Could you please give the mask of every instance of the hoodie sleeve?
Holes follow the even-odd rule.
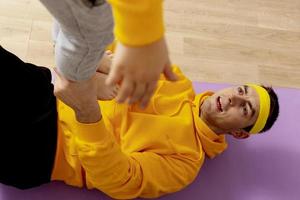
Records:
[[[162,37],[164,33],[163,14],[163,9],[162,0],[108,0],[112,7],[115,24],[114,32],[117,39],[119,41],[123,44],[131,46],[139,46],[146,45],[158,40]]]
[[[151,152],[136,152],[127,154],[122,151],[111,134],[105,131],[104,123],[100,121],[99,123],[91,124],[77,124],[77,137],[76,135],[77,150],[81,164],[85,170],[87,183],[88,188],[97,188],[113,198],[120,199],[130,199],[138,197],[155,198],[168,193],[175,192],[183,188],[192,182],[196,176],[200,167],[199,159],[197,154],[187,154],[183,155],[179,154],[161,155]]]

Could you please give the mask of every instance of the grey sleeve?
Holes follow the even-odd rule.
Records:
[[[105,47],[113,41],[113,20],[111,8],[109,4],[102,0],[98,0],[95,5],[90,4],[88,0],[61,0],[57,1],[51,0],[40,0],[43,5],[48,9],[57,22],[59,27],[57,30],[55,41],[55,56],[56,66],[58,69],[67,79],[77,81],[88,79],[94,74],[98,66],[99,61],[105,49]]]

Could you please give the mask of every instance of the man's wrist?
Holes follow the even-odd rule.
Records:
[[[75,110],[76,120],[81,123],[95,123],[101,120],[102,117],[101,114],[99,105],[97,103],[97,106],[86,106],[85,109],[77,110]]]

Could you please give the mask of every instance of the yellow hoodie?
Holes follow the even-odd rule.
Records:
[[[108,0],[112,7],[115,24],[114,32],[117,40],[124,44],[132,46],[140,46],[148,44],[158,40],[163,36],[164,32],[163,13],[162,0]]]
[[[61,102],[58,103],[59,121],[59,142],[55,164],[51,180],[61,180],[71,185],[81,187],[85,185],[90,189],[97,188],[113,198],[122,199],[129,199],[139,197],[152,198],[180,190],[190,184],[196,177],[204,161],[205,154],[212,158],[225,150],[227,146],[224,136],[217,135],[199,118],[199,108],[204,99],[213,93],[208,92],[196,96],[190,81],[184,77],[178,68],[174,68],[174,72],[178,75],[179,79],[176,83],[167,81],[162,77],[158,83],[158,87],[150,103],[146,109],[142,110],[137,106],[120,105],[113,101],[99,101],[103,117],[100,122],[92,124],[81,124],[76,121],[73,110]]]

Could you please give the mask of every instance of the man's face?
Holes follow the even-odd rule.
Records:
[[[258,116],[259,110],[259,97],[257,93],[253,88],[249,86],[244,85],[240,86],[232,87],[217,91],[215,94],[208,98],[204,101],[201,107],[201,116],[203,116],[209,124],[221,131],[230,131],[239,129],[247,127],[254,124]]]

